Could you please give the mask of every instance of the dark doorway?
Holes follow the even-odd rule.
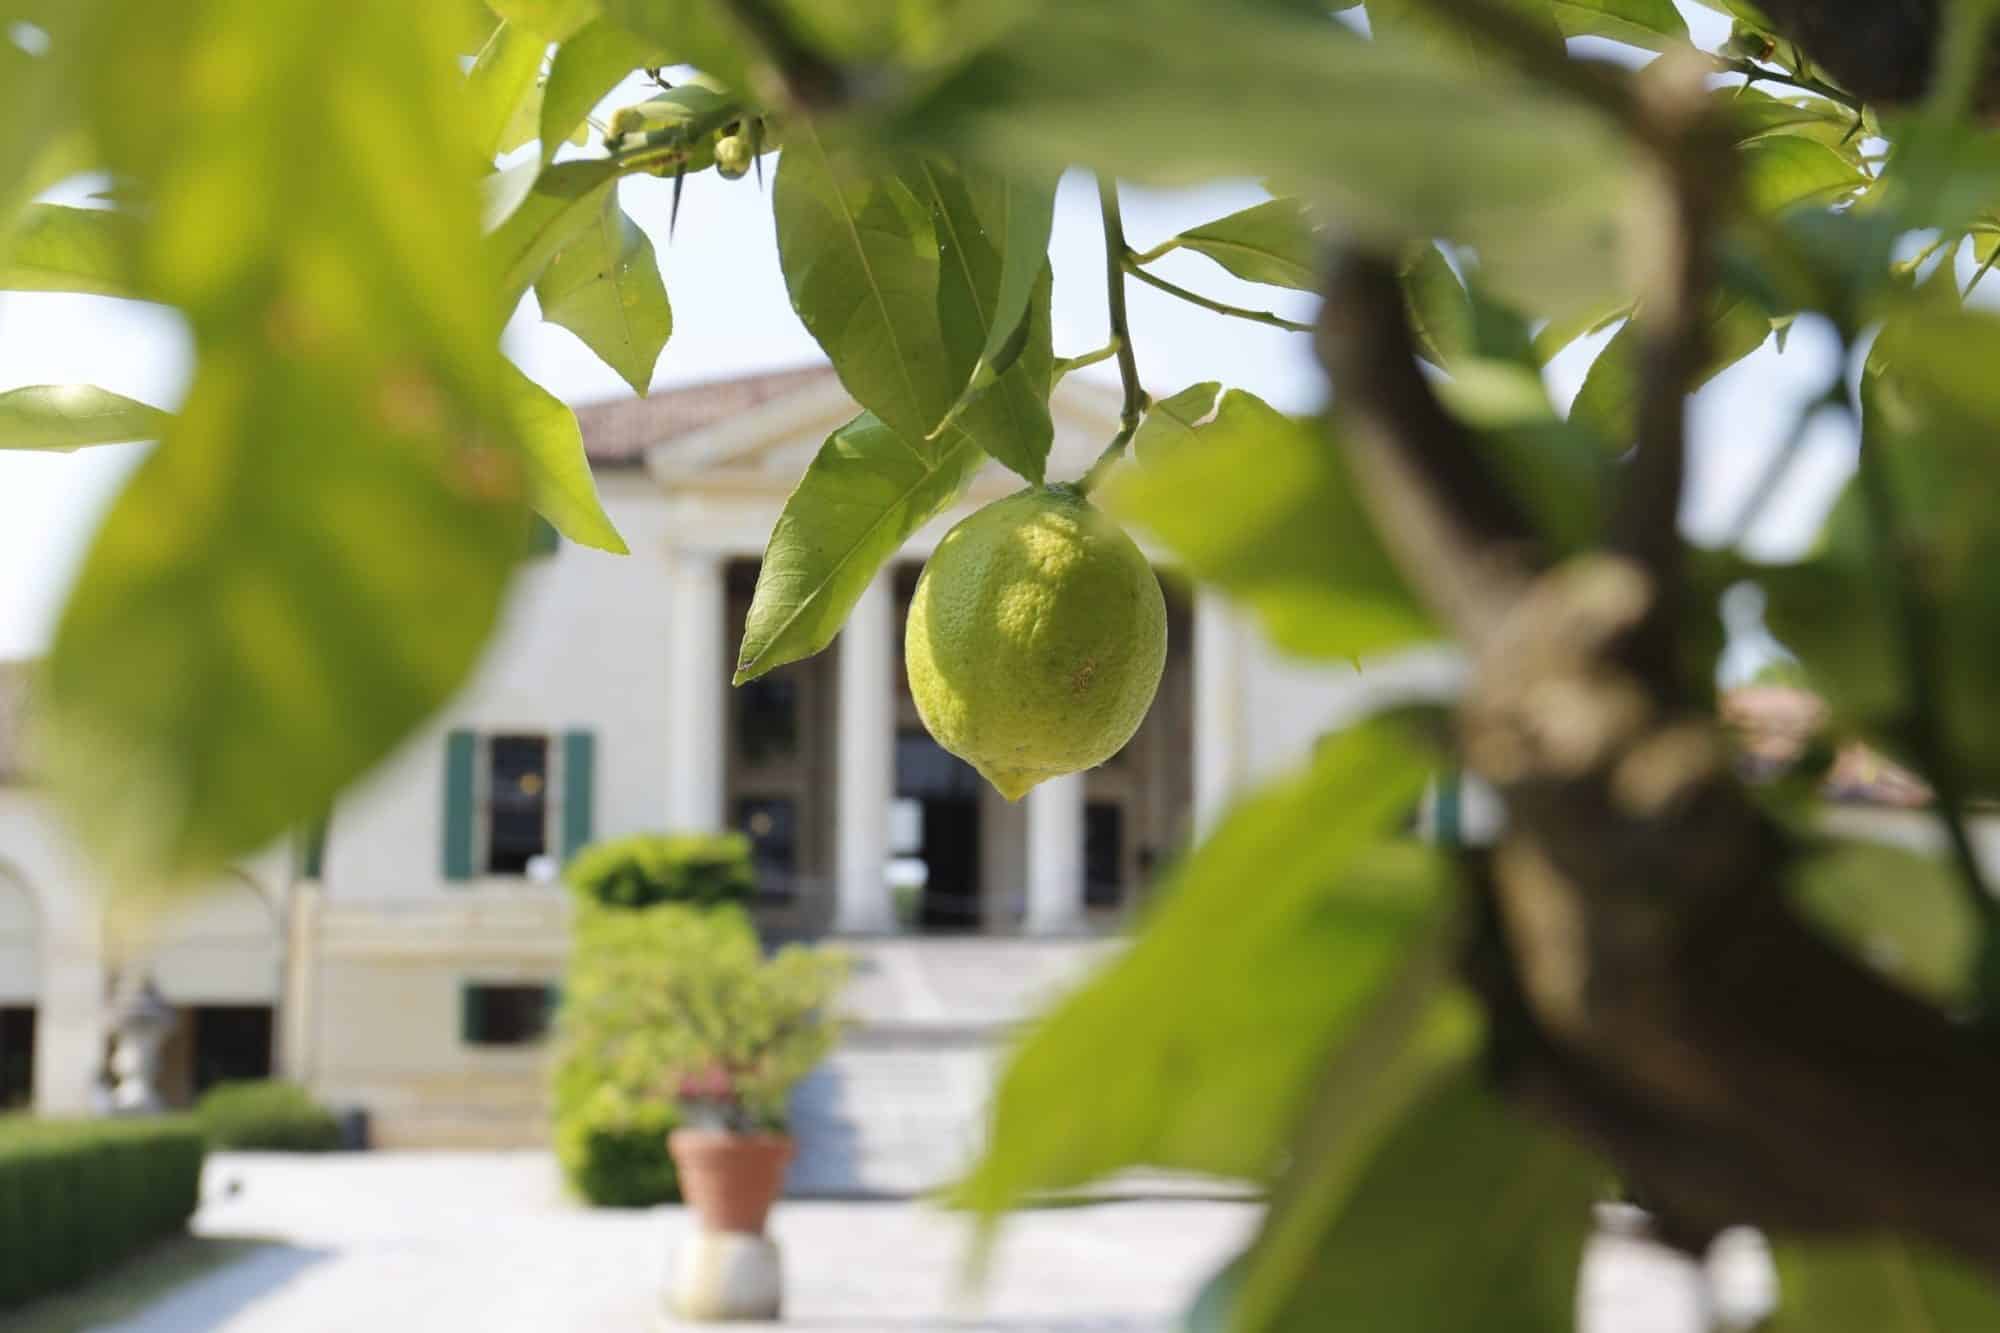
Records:
[[[0,1111],[23,1109],[32,1102],[33,1090],[36,1009],[28,1006],[0,1006]]]
[[[905,731],[898,734],[896,750],[896,791],[899,798],[916,800],[921,805],[921,841],[916,855],[925,863],[926,877],[918,912],[918,926],[929,931],[975,931],[981,928],[979,779],[972,767],[944,750],[923,731]]]
[[[222,1082],[269,1078],[272,1072],[273,1010],[270,1006],[198,1006],[191,1010],[193,1020],[192,1089],[195,1096]]]

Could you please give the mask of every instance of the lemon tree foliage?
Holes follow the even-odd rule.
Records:
[[[569,408],[505,361],[498,334],[527,293],[639,393],[675,355],[661,217],[627,215],[621,180],[709,173],[768,193],[785,290],[859,411],[824,440],[773,528],[739,646],[738,682],[822,650],[909,540],[998,472],[1029,488],[960,522],[927,569],[906,645],[925,723],[1008,789],[1107,758],[1151,703],[1167,633],[1151,559],[1238,606],[1280,652],[1365,681],[1397,650],[1456,639],[1476,682],[1457,729],[1371,721],[1319,740],[1307,762],[1241,797],[1164,877],[1130,947],[1025,1035],[999,1082],[990,1150],[958,1195],[986,1215],[1131,1168],[1185,1169],[1248,1180],[1272,1200],[1258,1238],[1203,1291],[1193,1328],[1566,1328],[1587,1205],[1618,1172],[1682,1234],[1742,1221],[1773,1227],[1786,1289],[1779,1328],[1909,1330],[1993,1325],[1992,1179],[1949,1111],[1988,1125],[2000,924],[1961,813],[2000,784],[2000,713],[1990,702],[2000,323],[1978,290],[2000,249],[2000,151],[1984,4],[1727,3],[1728,37],[1670,0],[895,0],[359,0],[26,0],[0,26],[0,289],[171,306],[191,329],[195,364],[182,400],[154,407],[88,384],[0,387],[0,449],[53,450],[154,439],[87,554],[39,683],[51,789],[123,883],[206,875],[321,813],[452,696],[485,646],[537,513],[578,545],[622,553]],[[1677,543],[1686,394],[1811,318],[1833,330],[1854,373],[1804,409],[1858,424],[1860,464],[1810,551],[1780,564]],[[1713,591],[1750,576],[1830,709],[1826,741],[1863,740],[1930,783],[1949,861],[1814,843],[1812,799],[1738,787],[1700,713],[1712,690]],[[1326,295],[1313,347],[1335,384],[1324,412],[1293,417],[1220,380],[1153,384],[1125,308],[1126,282],[1147,281],[1213,316],[1306,328],[1165,280],[1149,266],[1180,250],[1248,282]],[[1105,255],[1062,282],[1105,291],[1108,343],[1058,348],[1049,240],[1063,172],[1097,176]],[[1508,841],[1491,857],[1412,843],[1408,817],[1433,769],[1464,762],[1509,788]],[[1271,198],[1136,248],[1124,235],[1119,182],[1163,186],[1258,179]],[[1061,373],[1116,367],[1119,424],[1092,461],[1058,449],[1049,400]],[[1588,1003],[1638,969],[1637,996],[1675,998],[1669,1030],[1595,1031],[1632,1008]],[[1648,579],[1646,609],[1563,605],[1565,588],[1618,589],[1621,566]],[[1609,330],[1565,411],[1544,372]],[[1777,1010],[1738,995],[1768,959],[1798,967]],[[1685,1193],[1648,1169],[1720,1157],[1733,1167]],[[1730,1040],[1689,1041],[1674,1025],[1742,1002]],[[1699,938],[1600,959],[1698,920]],[[1790,1234],[1803,1198],[1828,1236]],[[1612,576],[1554,579],[1565,559]]]

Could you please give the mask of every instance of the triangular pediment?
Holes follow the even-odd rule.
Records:
[[[644,450],[646,470],[666,488],[680,493],[768,486],[789,490],[813,459],[828,434],[860,412],[858,406],[831,374]],[[1119,397],[1115,391],[1087,380],[1071,378],[1059,384],[1050,401],[1055,428],[1048,473],[1051,478],[1079,477],[1117,430]],[[974,491],[1018,488],[1019,479],[991,463],[973,483]]]

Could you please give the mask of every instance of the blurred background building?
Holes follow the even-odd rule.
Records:
[[[1385,675],[1447,689],[1457,670],[1447,658],[1332,672],[1284,662],[1242,620],[1167,576],[1171,649],[1158,699],[1136,738],[1110,763],[1007,803],[923,732],[901,669],[902,617],[925,555],[958,518],[1021,484],[994,466],[877,577],[831,650],[733,690],[728,683],[763,548],[785,499],[826,435],[858,410],[828,369],[813,367],[701,384],[580,412],[604,503],[633,549],[622,559],[551,540],[525,573],[481,672],[451,708],[303,837],[145,921],[108,920],[85,863],[37,793],[18,724],[29,703],[25,666],[0,674],[0,1101],[60,1113],[90,1110],[104,1061],[109,998],[121,974],[148,969],[180,1018],[165,1051],[162,1092],[181,1103],[222,1079],[284,1074],[333,1104],[366,1108],[377,1143],[518,1145],[544,1137],[543,1036],[568,945],[560,863],[594,838],[657,829],[741,829],[754,845],[760,923],[774,936],[908,931],[1064,935],[1112,928],[1140,903],[1159,871],[1243,783],[1304,756],[1319,733],[1361,709]],[[1116,428],[1117,395],[1073,378],[1057,390],[1051,475],[1079,475]]]

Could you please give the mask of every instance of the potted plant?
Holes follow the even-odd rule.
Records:
[[[791,945],[765,960],[754,942],[741,933],[719,935],[710,947],[663,970],[655,991],[661,1017],[652,1030],[658,1069],[671,1083],[683,1122],[668,1138],[686,1198],[706,1230],[760,1235],[794,1149],[785,1128],[789,1092],[828,1054],[839,1032],[830,1004],[848,974],[845,958],[829,951]]]

